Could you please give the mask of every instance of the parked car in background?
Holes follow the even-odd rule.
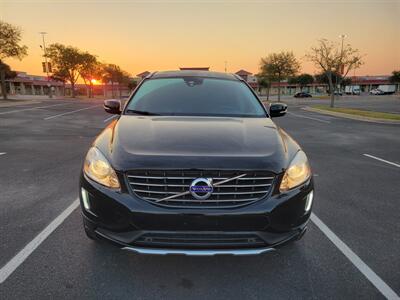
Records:
[[[294,97],[297,98],[306,98],[311,97],[313,96],[309,93],[305,92],[299,92],[295,94]]]
[[[379,89],[372,89],[369,93],[372,95],[384,95],[385,93]]]
[[[337,95],[342,96],[342,92],[337,90],[335,92],[334,90],[334,95]]]

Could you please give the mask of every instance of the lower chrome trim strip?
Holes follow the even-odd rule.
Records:
[[[275,248],[269,247],[270,248],[247,249],[231,249],[233,250],[225,249],[205,250],[201,249],[197,250],[183,249],[171,249],[149,248],[145,248],[128,246],[121,249],[141,254],[164,255],[175,255],[198,256],[204,256],[227,255],[233,255],[237,256],[242,255],[258,255],[263,253],[275,251]]]

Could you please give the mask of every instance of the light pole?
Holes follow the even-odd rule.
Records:
[[[48,63],[47,58],[46,46],[45,41],[45,34],[46,36],[47,32],[40,32],[38,33],[42,35],[42,41],[43,45],[42,47],[44,52],[45,64],[45,69],[47,77],[49,92],[49,98],[52,98],[52,90],[50,82],[49,73]]]
[[[341,49],[340,64],[339,68],[340,68],[339,72],[342,73],[342,65],[343,55],[344,39],[348,36],[344,34],[339,35],[339,37],[340,39],[341,37]],[[341,85],[341,80],[339,84],[338,79],[338,75],[336,72],[336,87],[337,89],[339,85],[339,88],[338,94],[339,94]]]
[[[227,70],[227,61],[224,61],[225,68],[224,69],[226,74]]]

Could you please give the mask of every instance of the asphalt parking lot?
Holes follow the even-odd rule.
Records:
[[[89,241],[82,230],[80,211],[77,206],[79,172],[85,154],[94,138],[110,121],[111,116],[103,111],[101,101],[47,100],[41,103],[0,108],[0,237],[0,299],[106,298],[115,299],[221,299],[225,298],[238,299],[317,299],[324,298],[347,299],[364,298],[373,299],[396,298],[400,293],[400,205],[400,125],[370,123],[307,112],[300,108],[308,103],[288,101],[289,111],[287,115],[274,120],[298,141],[307,153],[315,174],[316,193],[313,219],[305,236],[301,241],[262,256],[242,257],[221,256],[217,257],[143,256],[125,252],[106,243]],[[387,106],[400,107],[400,100]],[[393,103],[391,98],[385,103]]]

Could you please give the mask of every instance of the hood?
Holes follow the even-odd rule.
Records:
[[[279,173],[287,166],[288,153],[285,141],[276,125],[268,118],[236,118],[212,117],[142,116],[123,115],[115,121],[100,135],[95,144],[109,159],[115,169],[122,171],[133,169],[240,169],[266,170]]]

